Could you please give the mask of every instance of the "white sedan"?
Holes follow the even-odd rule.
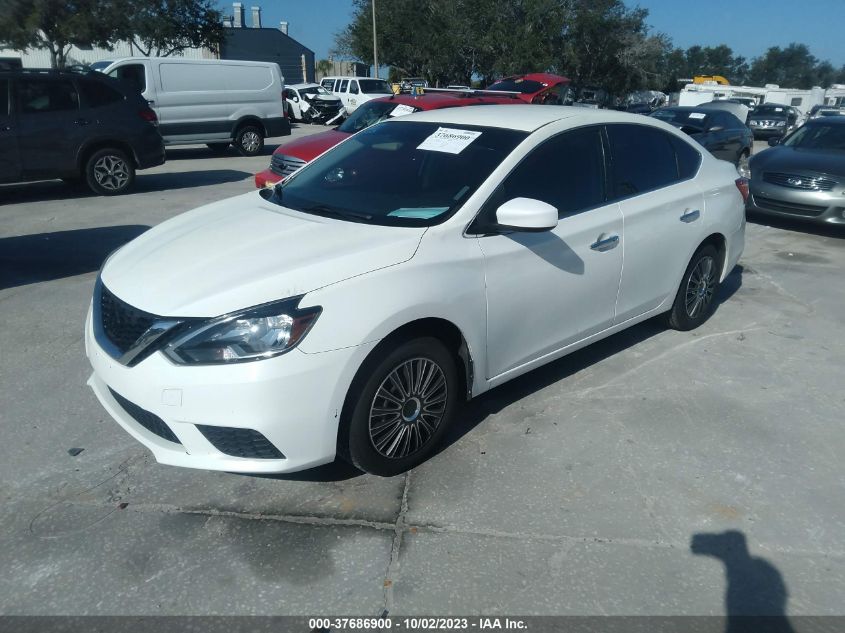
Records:
[[[676,129],[655,119],[604,110],[509,105],[436,110],[390,120],[352,136],[275,187],[207,205],[162,223],[111,255],[100,272],[86,326],[86,350],[94,370],[89,383],[106,410],[161,463],[222,471],[278,474],[323,464],[338,456],[373,474],[394,475],[423,462],[459,415],[462,402],[584,346],[658,314],[671,327],[688,331],[711,315],[720,283],[736,264],[744,247],[746,183],[731,164],[715,159]]]

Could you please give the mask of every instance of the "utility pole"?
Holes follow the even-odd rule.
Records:
[[[376,20],[375,9],[375,0],[371,0],[372,4],[373,35],[373,44],[374,66],[374,77],[377,78],[379,77],[379,70],[377,52]]]

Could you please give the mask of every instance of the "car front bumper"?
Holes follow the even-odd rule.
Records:
[[[255,186],[260,189],[280,182],[283,178],[269,168],[255,174],[254,178]]]
[[[755,139],[765,138],[765,139],[784,136],[787,131],[787,127],[760,127],[750,126]]]
[[[328,463],[335,458],[338,424],[346,394],[355,372],[375,343],[328,352],[309,354],[296,349],[272,359],[228,365],[187,367],[174,365],[159,351],[132,368],[121,365],[101,348],[93,334],[91,310],[86,320],[85,348],[94,371],[88,382],[105,410],[132,436],[150,450],[159,463],[200,469],[247,473],[286,473]],[[259,433],[283,454],[283,458],[240,457],[222,452],[197,426],[230,429],[250,429]],[[162,421],[178,439],[178,443],[165,439],[140,422],[138,409]],[[119,402],[112,393],[118,393],[124,402]]]
[[[840,184],[830,192],[808,191],[793,189],[751,179],[750,194],[746,206],[747,211],[770,215],[830,224],[845,224],[845,191]]]

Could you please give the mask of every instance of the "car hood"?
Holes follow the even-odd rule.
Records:
[[[752,166],[755,171],[759,170],[774,171],[788,173],[799,171],[816,172],[845,177],[845,152],[796,148],[785,146],[778,146],[764,151],[754,156],[752,160]]]
[[[328,130],[323,132],[305,137],[282,144],[273,152],[276,156],[280,154],[293,156],[309,162],[330,148],[336,145],[350,136],[350,134],[334,130]]]
[[[108,260],[101,273],[103,282],[113,294],[136,308],[162,316],[187,317],[210,317],[301,294],[363,274],[409,260],[415,253],[425,228],[379,226],[326,218],[293,211],[264,200],[257,191],[195,209],[160,224],[123,247]]]
[[[340,103],[340,98],[332,95],[305,95],[305,99],[308,101],[316,101],[336,103]]]

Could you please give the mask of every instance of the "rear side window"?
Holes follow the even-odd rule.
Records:
[[[701,161],[701,154],[693,147],[688,143],[682,139],[672,136],[671,142],[675,150],[678,170],[680,180],[685,180],[693,177],[698,171]]]
[[[0,117],[8,116],[9,112],[9,81],[6,79],[0,79]]]
[[[114,69],[107,74],[112,77],[125,81],[135,86],[142,94],[146,89],[146,83],[145,70],[143,64],[128,64]]]
[[[618,199],[633,196],[667,186],[679,180],[675,149],[670,135],[658,129],[643,125],[607,125],[612,161],[611,177],[613,197]]]
[[[358,83],[354,80],[350,82],[349,91],[350,94],[358,94],[359,92]]]
[[[53,80],[37,78],[20,78],[18,82],[19,101],[21,108],[21,113],[38,113],[79,110],[79,96],[71,80]]]
[[[113,88],[100,81],[80,80],[79,85],[83,100],[83,104],[89,108],[98,108],[122,101],[124,98],[122,94]]]
[[[340,92],[346,92],[348,83],[349,83],[348,80],[343,80],[340,82],[340,86],[338,90]]]
[[[537,199],[547,203],[558,209],[559,217],[563,218],[605,204],[605,178],[601,131],[600,127],[590,127],[558,135],[548,140],[532,151],[508,176],[485,207],[485,217],[492,219],[492,215],[500,205],[514,198],[523,197]]]

